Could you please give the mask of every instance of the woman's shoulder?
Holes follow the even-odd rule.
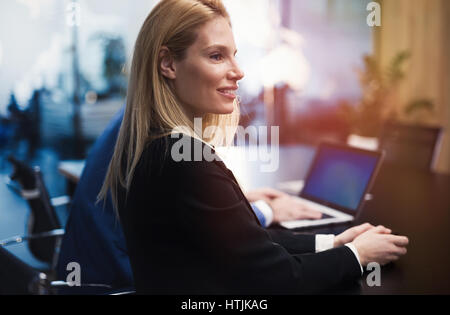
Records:
[[[177,192],[178,198],[182,195],[202,202],[215,209],[220,209],[235,205],[243,201],[238,184],[231,171],[227,169],[225,165],[216,154],[213,147],[198,139],[182,134],[173,134],[168,136],[154,140],[146,146],[142,161],[147,161],[144,167],[149,168],[145,171],[140,168],[135,175],[141,179],[141,183],[149,183],[156,184],[163,192],[167,187],[173,192]]]
[[[176,169],[179,171],[184,169],[188,171],[197,171],[200,169],[212,171],[217,170],[225,166],[220,158],[216,153],[213,147],[198,139],[182,133],[174,133],[163,136],[148,141],[142,153],[139,167],[150,167],[150,171],[160,170],[161,172],[165,169]]]

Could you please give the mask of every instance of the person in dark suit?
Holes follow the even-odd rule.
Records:
[[[268,231],[261,226],[232,172],[228,170],[214,150],[214,146],[230,140],[229,133],[235,129],[240,114],[236,97],[237,83],[244,75],[235,61],[236,50],[229,16],[220,0],[161,0],[144,22],[136,41],[128,88],[126,109],[114,152],[98,199],[105,200],[109,193],[118,212],[124,233],[137,293],[150,294],[268,294],[319,293],[360,277],[363,267],[370,262],[387,263],[406,253],[407,237],[392,235],[389,229],[382,227],[351,229],[337,236],[327,248],[318,249],[315,235],[296,235],[288,231]],[[203,129],[198,131],[194,124],[195,118],[201,118]]]
[[[60,250],[57,267],[58,279],[65,281],[70,271],[65,269],[70,262],[77,262],[81,269],[82,282],[90,284],[102,284],[110,286],[115,289],[121,289],[128,290],[134,287],[131,268],[126,248],[125,237],[113,209],[110,197],[101,204],[96,204],[97,196],[104,180],[108,165],[111,159],[124,111],[123,107],[115,116],[91,149],[81,176],[72,199],[70,212]],[[65,294],[76,293],[95,293],[104,289],[84,288],[78,290],[71,288],[61,292]]]

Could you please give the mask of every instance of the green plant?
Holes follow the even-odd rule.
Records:
[[[364,64],[363,68],[357,70],[362,91],[362,95],[361,99],[356,105],[345,101],[340,104],[340,112],[351,127],[351,131],[362,136],[373,137],[378,136],[386,115],[389,110],[389,98],[396,90],[398,85],[405,77],[405,72],[403,68],[404,63],[410,56],[409,52],[403,51],[395,55],[386,69],[382,69],[375,57],[368,55],[364,55]]]

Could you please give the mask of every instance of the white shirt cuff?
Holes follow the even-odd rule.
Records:
[[[267,227],[272,223],[273,219],[273,211],[269,205],[264,201],[263,200],[259,200],[253,203],[264,216],[265,218],[266,227]]]
[[[315,240],[315,251],[316,253],[327,250],[332,249],[334,246],[334,241],[335,235],[331,234],[317,234]]]
[[[360,265],[361,273],[362,274],[364,273],[363,268],[360,262],[360,260],[358,252],[356,248],[353,244],[349,243],[345,244],[345,246],[349,247],[352,251],[356,257],[359,265]]]

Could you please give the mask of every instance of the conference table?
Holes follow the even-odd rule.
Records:
[[[374,225],[383,225],[392,229],[394,233],[408,236],[409,240],[408,253],[397,261],[381,268],[379,287],[367,280],[369,276],[373,281],[373,270],[367,270],[357,283],[338,288],[328,293],[347,294],[450,294],[450,251],[446,244],[450,239],[450,176],[431,172],[383,164],[360,214],[352,224],[295,230],[294,233],[339,233],[352,225],[368,222]],[[253,146],[216,149],[227,165],[233,172],[244,189],[264,187],[285,188],[284,183],[294,183],[304,179],[314,156],[315,147],[296,144],[295,146],[280,146],[278,150]],[[74,185],[79,180],[85,161],[62,161],[58,170]],[[275,225],[272,229],[281,229],[281,226]]]

